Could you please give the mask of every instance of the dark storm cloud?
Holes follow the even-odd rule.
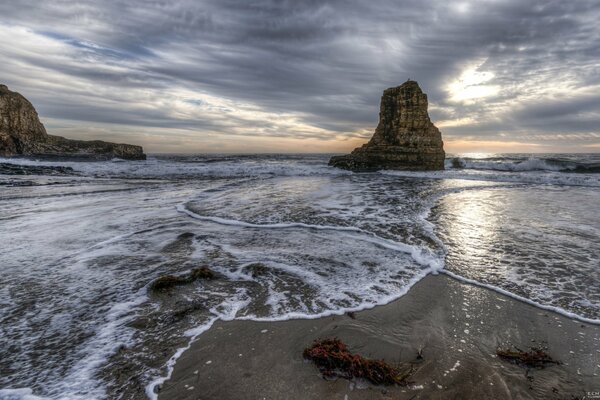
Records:
[[[0,66],[0,79],[33,100],[43,117],[164,129],[165,137],[171,128],[223,134],[332,139],[341,135],[362,136],[376,124],[381,90],[415,78],[430,97],[432,119],[439,121],[450,138],[471,137],[503,141],[527,132],[533,137],[571,134],[568,144],[597,142],[600,118],[598,111],[600,80],[600,30],[596,22],[600,17],[598,1],[547,1],[497,0],[456,2],[436,1],[222,1],[46,1],[0,2],[0,56],[7,61]],[[49,43],[39,48],[42,39]]]

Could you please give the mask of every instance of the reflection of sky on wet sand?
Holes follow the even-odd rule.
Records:
[[[472,186],[467,190],[458,190],[442,198],[434,209],[432,220],[437,227],[436,233],[445,245],[446,253],[446,269],[461,276],[500,287],[543,304],[579,311],[584,314],[591,312],[596,319],[593,303],[600,303],[600,244],[596,238],[600,228],[600,213],[591,211],[598,192],[589,188],[553,188],[517,186],[480,188]]]

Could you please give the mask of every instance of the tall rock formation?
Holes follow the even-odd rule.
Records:
[[[330,159],[329,165],[358,172],[374,171],[383,169],[406,170],[443,170],[445,155],[440,131],[431,123],[427,110],[428,105],[427,96],[420,88],[417,82],[409,80],[400,86],[384,90],[381,100],[379,123],[371,140],[348,155],[335,156]]]
[[[48,135],[33,105],[24,97],[18,93],[10,91],[5,85],[0,84],[0,156],[7,157],[23,155],[45,156],[100,159],[109,159],[115,157],[134,160],[142,160],[147,158],[141,146],[125,144],[118,144],[101,141],[89,141],[71,140],[58,136]]]

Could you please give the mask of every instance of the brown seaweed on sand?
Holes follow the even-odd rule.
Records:
[[[543,368],[549,364],[560,364],[560,361],[555,360],[551,357],[543,350],[539,348],[531,348],[531,351],[524,351],[515,347],[515,349],[498,349],[496,352],[499,358],[528,368]]]
[[[162,276],[156,279],[150,286],[150,290],[155,291],[160,291],[172,288],[172,287],[177,286],[188,284],[200,279],[215,279],[215,273],[207,267],[201,267],[192,270],[189,275],[183,276],[178,276],[168,275]]]
[[[367,380],[374,384],[389,385],[406,385],[410,382],[406,381],[412,372],[412,368],[402,372],[399,368],[390,365],[383,360],[368,359],[356,354],[351,353],[343,342],[337,338],[329,339],[317,340],[309,347],[304,350],[303,354],[305,358],[314,362],[317,366],[325,378],[341,377],[347,379],[358,378],[362,378]]]

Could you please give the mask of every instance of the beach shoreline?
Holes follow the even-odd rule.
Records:
[[[348,315],[276,322],[243,320],[218,321],[207,331],[198,337],[176,362],[171,378],[162,384],[159,390],[159,399],[320,399],[324,398],[355,399],[445,399],[449,398],[476,399],[486,398],[561,399],[583,398],[587,393],[599,391],[600,357],[600,327],[544,310],[488,289],[462,282],[443,274],[428,276],[419,282],[403,297],[386,305]],[[315,366],[302,358],[302,351],[315,340],[335,336],[347,343],[352,351],[371,358],[384,359],[390,363],[414,367],[414,372],[407,387],[383,387],[344,379],[324,380]],[[495,353],[497,348],[523,348],[542,347],[561,364],[530,370],[499,359]],[[424,359],[416,359],[421,350]]]

